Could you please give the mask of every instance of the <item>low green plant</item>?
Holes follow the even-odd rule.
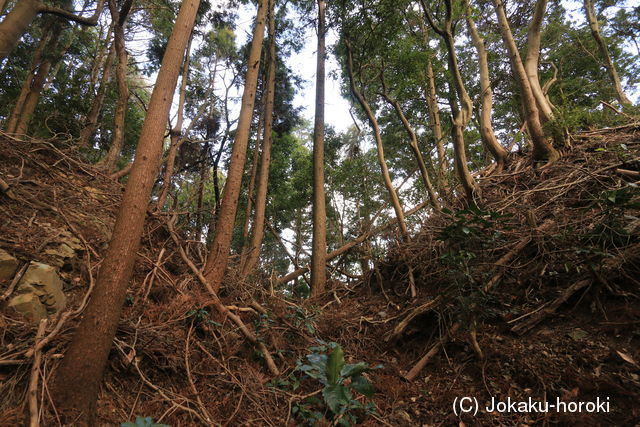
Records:
[[[318,381],[324,386],[320,396],[311,396],[293,406],[292,413],[309,425],[313,425],[326,417],[336,425],[351,426],[358,422],[358,412],[369,413],[375,413],[375,407],[371,401],[364,403],[355,397],[363,395],[366,400],[371,399],[375,391],[374,387],[364,374],[379,367],[372,368],[365,362],[350,364],[346,363],[343,350],[339,344],[333,342],[327,343],[320,341],[320,345],[309,349],[313,352],[306,356],[304,360],[298,360],[294,372],[287,378],[272,381],[271,386],[284,388],[291,387],[294,391],[299,388],[302,381],[308,378]]]

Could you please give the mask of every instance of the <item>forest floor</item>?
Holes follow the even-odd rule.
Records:
[[[640,172],[640,124],[576,134],[560,160],[546,168],[534,168],[526,156],[513,154],[507,170],[481,179],[478,207],[455,208],[427,217],[411,244],[393,247],[366,278],[348,283],[331,281],[331,290],[319,299],[297,300],[272,290],[269,276],[243,283],[230,271],[220,298],[258,337],[272,355],[282,375],[272,376],[260,351],[240,334],[236,324],[212,309],[209,296],[179,254],[164,215],[150,214],[98,403],[99,425],[118,425],[141,416],[172,426],[207,425],[328,425],[332,423],[399,426],[464,425],[640,425]],[[44,378],[35,385],[42,426],[59,424],[46,386],[69,342],[85,296],[90,292],[108,241],[123,187],[83,162],[66,142],[18,141],[0,133],[0,175],[10,187],[0,194],[0,247],[24,262],[57,263],[64,281],[68,312],[51,318],[37,348],[42,357],[33,364],[37,326],[5,305],[10,281],[0,283],[0,426],[24,425],[29,420],[28,392],[32,370]],[[607,402],[597,413],[577,412],[545,411],[487,411],[492,400],[507,402]],[[369,368],[359,376],[342,370],[337,395],[328,393],[318,378],[326,380],[332,374],[321,369],[333,343],[339,343],[347,363],[365,362]],[[61,262],[54,249],[67,239],[76,238],[83,248]],[[185,253],[199,266],[203,261],[201,244],[183,239]],[[453,404],[466,397],[464,408],[478,400],[479,413],[457,415]],[[371,400],[354,391],[363,376],[376,388]],[[418,297],[412,301],[406,293],[409,268],[414,274]]]

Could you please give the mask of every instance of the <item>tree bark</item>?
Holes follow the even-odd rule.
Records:
[[[103,106],[107,88],[111,77],[111,70],[115,54],[115,44],[112,44],[104,63],[103,72],[100,81],[100,85],[91,105],[89,112],[86,117],[84,123],[84,127],[80,130],[80,134],[78,142],[78,147],[87,147],[91,138],[92,138],[95,133],[98,126],[98,119]]]
[[[258,166],[258,162],[260,158],[260,148],[262,144],[262,133],[264,117],[264,110],[259,117],[256,132],[256,139],[253,154],[247,193],[247,201],[245,211],[245,216],[242,237],[243,250],[240,265],[244,265],[249,248],[250,242],[249,238],[251,218],[251,214],[253,207],[253,202],[256,180]]]
[[[468,0],[464,0],[466,12],[466,19],[468,28],[478,55],[481,93],[481,104],[479,118],[479,128],[482,140],[486,148],[491,154],[495,160],[496,166],[494,173],[500,173],[504,168],[506,164],[508,156],[508,152],[498,141],[493,130],[492,121],[493,96],[491,87],[491,83],[489,75],[488,58],[484,40],[480,35],[474,21],[471,16],[471,12]]]
[[[440,203],[434,190],[421,152],[419,148],[416,132],[408,121],[399,103],[396,99],[392,99],[389,94],[382,71],[381,73],[381,77],[383,89],[383,98],[393,107],[402,123],[409,137],[409,144],[413,154],[418,164],[422,179],[434,210],[439,211],[441,208]]]
[[[125,300],[126,293],[143,230],[147,207],[162,155],[162,145],[166,124],[166,119],[169,112],[188,38],[195,21],[200,0],[187,0],[182,3],[172,34],[169,39],[139,139],[137,153],[118,213],[112,239],[99,271],[94,291],[63,360],[55,375],[52,395],[59,413],[75,425],[94,425],[96,400],[103,373]]]
[[[513,37],[506,15],[504,5],[502,0],[492,0],[495,8],[502,37],[509,53],[512,71],[519,88],[524,112],[524,118],[532,140],[533,148],[533,157],[534,161],[542,161],[546,160],[550,162],[557,160],[560,156],[547,139],[545,135],[540,121],[538,108],[524,67],[516,44]]]
[[[126,0],[119,11],[114,0],[108,0],[109,7],[114,23],[114,44],[118,62],[116,69],[116,78],[118,93],[118,97],[115,110],[114,129],[110,147],[106,155],[97,165],[104,168],[108,173],[114,172],[124,144],[124,140],[125,136],[124,132],[127,106],[129,95],[129,89],[127,79],[128,57],[125,45],[125,40],[124,29],[126,24],[126,20],[130,12],[133,0]]]
[[[186,97],[186,92],[190,63],[190,58],[191,46],[193,38],[193,31],[190,36],[186,51],[182,68],[182,73],[177,114],[176,123],[170,133],[170,144],[163,179],[163,185],[155,209],[159,211],[163,209],[170,190],[177,153],[179,146],[184,118],[184,109]]]
[[[5,59],[17,44],[28,27],[38,14],[52,14],[68,20],[76,22],[82,25],[93,26],[97,25],[98,19],[102,11],[104,4],[104,0],[98,0],[97,8],[93,16],[89,17],[84,17],[76,15],[69,11],[53,6],[45,4],[38,0],[19,0],[8,14],[4,18],[0,24],[0,62]]]
[[[347,48],[347,70],[349,77],[351,91],[366,114],[374,133],[377,150],[377,156],[385,186],[389,194],[395,212],[401,235],[402,241],[408,241],[409,236],[402,207],[396,191],[393,185],[386,162],[384,155],[384,151],[380,129],[376,118],[368,103],[361,92],[356,86],[353,70],[353,54],[351,45],[349,41],[345,40]]]
[[[545,13],[548,0],[537,0],[535,7],[535,11],[528,30],[527,41],[527,53],[524,64],[525,69],[540,115],[540,120],[543,124],[554,119],[553,111],[553,107],[544,92],[540,84],[539,73],[538,71],[540,58],[541,32],[542,23]]]
[[[630,105],[631,101],[630,100],[623,91],[621,81],[614,63],[611,57],[607,46],[602,36],[596,14],[594,5],[592,0],[584,0],[584,7],[589,27],[599,49],[601,55],[605,61],[604,65],[611,80],[617,98],[620,103],[624,105]]]
[[[327,235],[324,164],[325,124],[325,60],[326,52],[325,39],[326,35],[325,20],[325,11],[326,5],[324,0],[317,0],[318,11],[317,58],[315,114],[313,145],[313,230],[311,264],[311,298],[324,293],[327,278],[326,267]]]
[[[466,196],[467,200],[471,201],[476,188],[476,184],[468,168],[466,156],[466,150],[464,138],[464,130],[470,121],[472,112],[472,102],[465,87],[460,70],[454,44],[452,9],[452,5],[451,0],[445,0],[446,16],[444,24],[442,28],[436,25],[424,0],[420,0],[425,15],[430,25],[442,38],[447,49],[448,64],[460,107],[456,108],[456,112],[453,116],[452,121],[452,140],[454,148],[454,157],[455,168]]]
[[[275,0],[269,0],[269,29],[268,58],[266,94],[264,114],[264,131],[260,161],[260,166],[257,184],[254,213],[254,219],[252,225],[251,241],[246,254],[246,258],[241,273],[243,277],[248,276],[258,262],[264,235],[265,218],[270,162],[273,139],[273,116],[275,93],[275,84],[277,68],[276,59],[275,26]]]
[[[267,0],[261,0],[258,5],[257,16],[251,44],[239,119],[232,151],[230,164],[223,192],[222,199],[216,222],[216,226],[210,252],[204,270],[204,274],[212,290],[217,293],[223,280],[228,262],[228,258],[232,240],[238,201],[246,159],[249,134],[254,107],[262,46],[264,35]]]

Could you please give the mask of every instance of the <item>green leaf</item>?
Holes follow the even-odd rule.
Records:
[[[344,355],[340,345],[336,345],[336,346],[328,358],[326,365],[326,370],[325,370],[328,383],[332,385],[337,384],[340,377],[340,373],[345,363],[344,359]]]
[[[359,375],[352,378],[351,387],[355,390],[367,397],[371,398],[375,392],[375,389],[371,383],[368,379]]]
[[[326,386],[323,390],[323,395],[325,402],[331,411],[335,414],[340,414],[342,411],[348,404],[351,400],[352,396],[348,389],[344,386],[340,384],[334,384]]]
[[[341,376],[345,378],[348,377],[358,375],[365,371],[369,369],[368,364],[364,362],[360,362],[355,364],[347,364],[342,368],[341,372]]]

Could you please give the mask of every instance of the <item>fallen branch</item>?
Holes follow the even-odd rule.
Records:
[[[408,381],[412,381],[416,378],[419,373],[426,365],[433,356],[439,351],[440,347],[446,344],[450,340],[451,336],[459,329],[460,325],[457,323],[455,323],[448,332],[445,333],[431,348],[414,366],[404,377]]]
[[[38,348],[38,345],[44,334],[47,322],[47,318],[40,320],[40,321],[35,340],[34,351],[34,360],[32,365],[28,391],[28,402],[30,417],[30,427],[39,427],[39,422],[38,399],[37,394],[40,375],[40,370],[41,352]]]
[[[414,318],[431,310],[438,306],[442,300],[442,296],[437,296],[436,298],[429,302],[413,309],[402,321],[397,324],[392,333],[388,335],[385,339],[386,342],[391,342],[395,341],[400,338],[400,337],[408,326]]]
[[[217,294],[206,279],[202,273],[195,265],[187,255],[181,245],[175,231],[174,224],[177,216],[173,216],[167,223],[172,238],[178,249],[182,259],[189,267],[199,280],[204,287],[208,290],[212,297],[210,302],[219,313],[226,317],[230,318],[238,327],[247,340],[249,340],[252,344],[257,345],[265,358],[265,361],[271,373],[276,376],[281,375],[272,357],[264,344],[258,340],[254,334],[250,332],[240,317],[231,312],[228,308],[223,305]]]
[[[557,298],[545,308],[536,312],[528,318],[529,319],[522,323],[513,327],[511,331],[520,335],[522,335],[530,330],[542,321],[547,317],[552,314],[575,293],[591,284],[591,280],[586,279],[573,284],[568,288]]]

